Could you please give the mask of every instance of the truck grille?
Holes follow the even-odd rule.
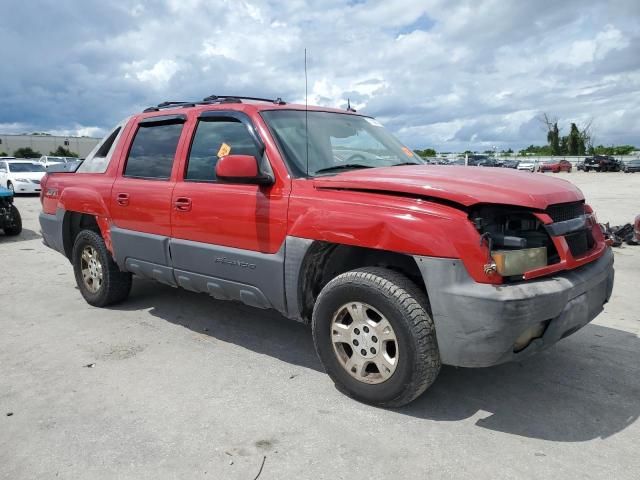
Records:
[[[590,230],[581,230],[564,236],[573,257],[576,258],[582,256],[592,249],[595,243],[594,239]]]
[[[560,222],[570,220],[579,217],[585,213],[584,206],[584,202],[571,202],[573,203],[558,204],[549,206],[545,212],[552,218],[553,222]]]

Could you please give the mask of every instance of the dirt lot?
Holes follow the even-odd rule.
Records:
[[[37,222],[38,198],[17,198],[26,226],[21,238],[0,240],[0,478],[10,480],[42,478],[106,479],[217,478],[254,479],[265,457],[261,479],[418,478],[494,479],[533,478],[638,478],[640,433],[640,310],[639,306],[640,246],[616,249],[616,283],[612,300],[593,323],[539,356],[521,362],[487,369],[444,368],[435,385],[413,405],[393,412],[358,404],[337,392],[316,359],[309,329],[277,315],[138,280],[128,303],[109,309],[90,308],[75,287],[71,266],[66,259],[42,245]],[[581,187],[602,221],[628,222],[640,211],[640,175],[580,173],[560,175]]]

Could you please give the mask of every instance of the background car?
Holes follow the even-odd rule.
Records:
[[[521,161],[516,168],[518,169],[516,170],[525,170],[527,171],[534,172],[536,166],[536,162],[528,160],[524,160],[526,161]]]
[[[481,160],[476,163],[476,166],[489,167],[498,167],[502,166],[502,163],[496,159],[494,158],[488,157]]]
[[[592,170],[599,172],[601,171],[605,172],[610,171],[616,172],[621,170],[622,166],[622,163],[613,157],[605,155],[597,155],[585,158],[584,165],[584,169],[586,173]]]
[[[631,173],[640,172],[640,159],[634,159],[627,161],[622,168],[622,171],[626,173]]]
[[[45,168],[36,160],[0,160],[0,185],[10,190],[15,193],[39,193],[41,189],[40,184],[42,178],[46,172]]]
[[[570,161],[564,160],[548,160],[539,166],[538,171],[543,173],[549,171],[554,173],[558,173],[563,171],[570,172],[572,171],[572,165]]]
[[[459,159],[455,159],[448,162],[447,165],[459,165],[463,166],[465,165],[465,161],[464,158],[457,158]]]
[[[504,168],[508,168],[517,169],[520,163],[518,160],[510,159],[506,159],[502,161],[502,165],[500,165]]]
[[[47,168],[52,165],[69,163],[70,162],[77,162],[80,160],[75,157],[70,157],[50,156],[46,155],[41,157],[38,161],[43,167]]]

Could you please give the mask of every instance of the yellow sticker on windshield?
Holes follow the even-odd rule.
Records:
[[[402,149],[405,154],[410,157],[412,157],[414,156],[413,153],[408,147],[404,146],[403,145]]]
[[[217,154],[218,158],[229,155],[231,148],[228,144],[224,143],[222,143],[219,149]]]

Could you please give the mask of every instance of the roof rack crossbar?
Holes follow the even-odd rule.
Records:
[[[204,98],[203,101],[208,103],[211,102],[222,101],[225,99],[237,99],[238,101],[245,100],[261,101],[283,105],[285,104],[281,97],[274,99],[259,97],[242,96],[230,95],[211,95]]]
[[[166,101],[161,103],[156,106],[149,107],[144,110],[144,112],[158,111],[162,109],[171,108],[183,107],[194,106],[197,104],[193,102],[182,102]]]

